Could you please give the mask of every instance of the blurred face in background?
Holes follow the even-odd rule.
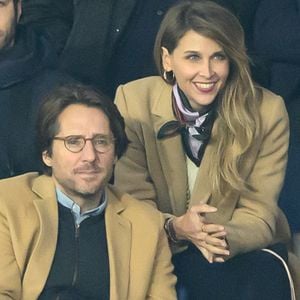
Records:
[[[0,0],[0,53],[5,51],[11,47],[14,43],[16,28],[19,19],[21,14],[21,1],[17,1],[16,5],[13,0]]]

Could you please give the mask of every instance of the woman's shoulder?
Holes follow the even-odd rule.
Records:
[[[259,92],[262,96],[262,102],[267,105],[279,103],[284,103],[284,102],[283,98],[279,95],[263,87],[260,87],[258,90]]]
[[[122,90],[122,94],[129,95],[134,98],[135,96],[138,97],[147,95],[148,96],[154,95],[160,93],[162,89],[169,88],[171,87],[160,77],[158,76],[152,76],[150,77],[146,77],[129,82],[125,84],[119,86],[117,90],[117,96]]]
[[[147,76],[149,77],[145,77],[138,79],[134,80],[120,86],[129,87],[144,86],[150,86],[155,85],[155,86],[159,85],[163,85],[166,84],[163,79],[159,76]]]
[[[259,111],[260,109],[261,118],[263,126],[264,127],[268,128],[273,126],[279,122],[283,125],[284,124],[288,124],[288,115],[285,104],[284,99],[279,95],[267,89],[263,88],[261,88],[261,94],[262,96]]]
[[[123,85],[119,86],[116,93],[115,102],[117,106],[123,115],[133,114],[136,118],[139,114],[141,118],[145,117],[156,108],[159,103],[164,103],[169,101],[166,100],[171,99],[171,94],[172,86],[168,84],[161,78],[157,76],[153,76],[136,80]]]
[[[258,90],[261,95],[261,100],[260,111],[263,113],[270,113],[275,110],[281,110],[285,113],[286,110],[285,105],[284,99],[279,95],[265,88],[259,88],[259,90]]]

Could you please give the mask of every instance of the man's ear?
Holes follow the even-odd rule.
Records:
[[[42,159],[46,166],[47,165],[48,167],[52,167],[52,160],[51,156],[50,156],[48,151],[45,150],[42,154]]]
[[[168,49],[164,47],[161,47],[162,53],[162,61],[163,67],[166,72],[168,72],[172,71],[171,57],[170,56]]]

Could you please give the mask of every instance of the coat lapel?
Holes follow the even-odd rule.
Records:
[[[25,285],[33,288],[37,291],[41,291],[47,279],[54,255],[56,247],[58,231],[58,211],[54,185],[52,179],[46,176],[40,176],[35,179],[33,183],[32,190],[37,196],[33,201],[37,211],[40,223],[40,230],[38,233],[37,242],[35,247],[32,251],[32,255],[27,267],[27,271],[24,276],[23,283]],[[23,295],[25,299],[27,295]],[[34,291],[33,294],[37,294]]]
[[[213,154],[216,150],[217,146],[217,129],[219,120],[217,118],[212,129],[212,134],[209,142],[206,148],[196,179],[194,187],[191,198],[190,205],[194,205],[199,203],[199,201],[209,204],[218,208],[218,211],[215,213],[207,215],[208,220],[212,220],[212,222],[221,224],[225,222],[230,219],[233,211],[240,196],[240,193],[232,189],[228,189],[220,198],[211,198],[212,184],[209,180],[208,176],[211,162],[213,158]],[[258,146],[260,143],[255,142],[248,153],[246,157],[241,164],[241,176],[246,179],[247,178],[252,167],[258,150]]]
[[[117,200],[113,194],[107,189],[108,200],[109,198],[108,205],[105,212],[105,217],[107,237],[110,272],[110,299],[127,299],[129,284],[130,258],[131,248],[131,225],[129,221],[123,218],[120,214],[125,209],[121,202]]]
[[[190,206],[193,205],[199,204],[199,202],[204,203],[208,202],[211,195],[211,183],[208,176],[209,172],[210,164],[212,159],[212,155],[215,150],[217,142],[217,135],[216,133],[218,120],[215,120],[210,139],[206,147],[198,172],[193,190],[191,191],[191,195]]]
[[[217,146],[217,130],[218,118],[214,123],[214,124],[209,142],[206,147],[197,175],[194,187],[192,191],[189,191],[188,184],[188,178],[185,152],[184,152],[180,135],[156,141],[159,153],[159,158],[161,162],[163,171],[169,187],[173,210],[175,214],[180,215],[186,212],[186,202],[182,200],[190,197],[189,206],[199,204],[199,202],[206,203],[210,201],[211,191],[211,183],[208,178],[209,170],[213,152]],[[161,93],[157,96],[152,109],[155,134],[157,134],[162,125],[171,120],[175,120],[174,114],[172,109],[171,88],[170,86],[165,86]]]
[[[169,189],[169,194],[174,214],[178,215],[184,213],[186,209],[186,202],[188,189],[187,175],[187,171],[185,159],[185,154],[182,146],[181,137],[179,134],[175,136],[166,138],[160,140],[156,140],[159,157],[164,175],[166,179]],[[156,137],[160,128],[167,122],[175,119],[172,108],[171,86],[164,85],[162,92],[157,96],[152,107],[153,117],[153,124]]]

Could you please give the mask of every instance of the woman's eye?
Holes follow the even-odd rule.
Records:
[[[199,59],[199,56],[197,55],[190,55],[186,58],[189,60],[190,60],[194,61]]]
[[[227,58],[225,54],[215,54],[213,58],[216,60],[223,60],[227,59]]]

